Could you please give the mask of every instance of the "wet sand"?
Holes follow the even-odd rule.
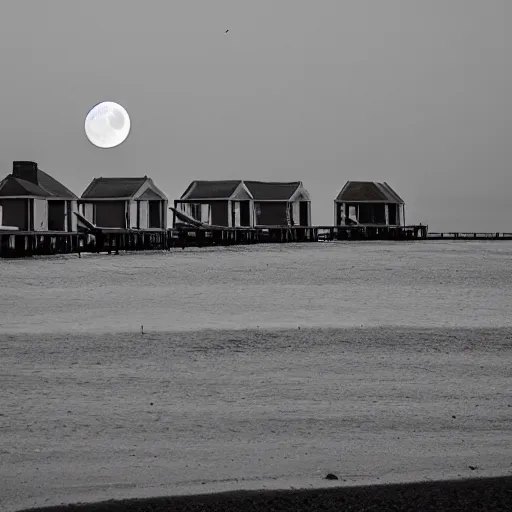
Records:
[[[170,512],[175,511],[186,512],[291,511],[295,512],[308,511],[378,511],[382,512],[393,511],[454,511],[491,511],[495,512],[512,510],[512,477],[497,478],[388,485],[299,490],[245,491],[136,500],[109,501],[91,504],[60,506],[42,509],[30,509],[51,512],[69,512],[73,511],[88,512],[136,512]]]

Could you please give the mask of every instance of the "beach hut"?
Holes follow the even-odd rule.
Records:
[[[77,196],[62,184],[46,173],[41,170],[36,162],[28,161],[13,161],[13,172],[0,182],[0,205],[2,212],[1,225],[16,227],[22,231],[50,231],[73,232],[77,230],[76,216],[71,213],[77,210]]]
[[[252,196],[242,180],[194,180],[187,188],[179,200],[174,201],[174,207],[197,220],[209,224],[230,227],[251,227],[254,221],[251,204]]]
[[[163,229],[167,229],[167,208],[168,200],[166,195],[156,186],[151,178],[145,177],[102,177],[93,179],[78,201],[80,212],[87,220],[100,227],[112,228]]]
[[[334,207],[335,225],[359,224],[363,225],[396,227],[405,225],[405,203],[397,193],[385,182],[380,183],[367,181],[347,181],[334,201]]]
[[[310,195],[303,185],[302,181],[288,182],[278,182],[244,181],[244,182],[252,197],[254,213],[254,225],[259,227],[272,226],[311,226],[311,204]]]
[[[294,182],[266,182],[241,180],[205,181],[196,180],[191,183],[179,200],[174,202],[176,208],[197,220],[209,224],[230,227],[236,227],[310,225],[310,197],[300,181]]]

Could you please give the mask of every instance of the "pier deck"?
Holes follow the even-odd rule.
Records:
[[[442,233],[429,232],[427,235],[427,239],[432,240],[512,240],[512,233],[500,232],[486,233],[488,232],[440,232]]]
[[[52,231],[43,232],[0,230],[0,258],[15,258],[42,255],[78,253],[118,253],[120,251],[155,250],[168,250],[174,247],[196,247],[216,245],[223,246],[247,244],[366,240],[394,240],[398,241],[431,240],[512,240],[512,233],[466,233],[462,232],[428,233],[428,226],[418,225],[395,227],[386,227],[379,225],[365,226],[295,226],[289,227],[277,226],[249,228],[208,228],[182,227],[178,229],[160,230],[123,230],[107,229],[99,233],[75,232],[71,233]]]

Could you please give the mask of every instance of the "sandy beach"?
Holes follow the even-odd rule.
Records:
[[[509,270],[510,244],[367,244],[256,248],[251,252],[234,250],[143,255],[2,262],[0,337],[0,457],[0,503],[4,511],[72,503],[239,491],[265,491],[508,476],[512,474],[510,375],[512,336],[508,304],[512,303],[512,284]],[[340,476],[338,481],[323,480],[328,472]]]

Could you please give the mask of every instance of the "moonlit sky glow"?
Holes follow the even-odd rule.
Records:
[[[13,160],[31,160],[80,195],[93,177],[150,175],[171,200],[180,196],[192,179],[302,180],[312,196],[312,219],[315,224],[333,223],[333,199],[347,179],[387,181],[407,201],[406,221],[428,223],[431,230],[512,231],[512,100],[511,32],[507,24],[512,18],[511,0],[221,0],[128,2],[124,0],[73,2],[66,0],[3,0],[0,21],[0,65],[2,80],[0,103],[0,175],[11,173]],[[84,116],[93,105],[108,98],[125,106],[131,117],[131,134],[123,144],[109,151],[98,150],[84,138]]]

